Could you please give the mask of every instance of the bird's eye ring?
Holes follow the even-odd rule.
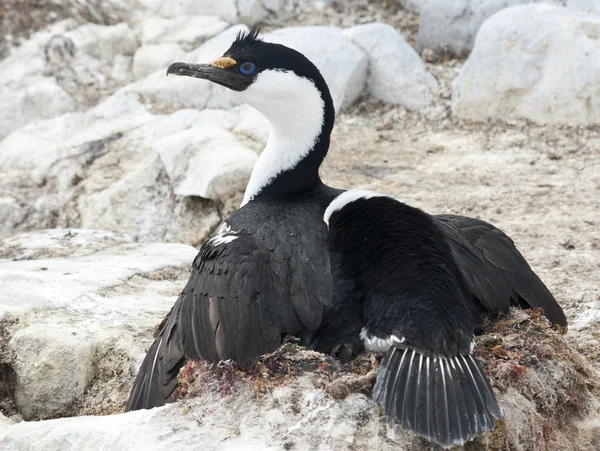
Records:
[[[241,63],[240,69],[239,67],[240,72],[247,75],[252,74],[255,70],[256,67],[254,63],[250,62],[246,62],[242,64]]]

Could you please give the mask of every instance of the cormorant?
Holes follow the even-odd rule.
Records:
[[[240,209],[227,219],[219,232],[205,243],[194,261],[189,281],[163,323],[140,368],[126,410],[156,407],[171,401],[179,370],[189,358],[215,361],[231,359],[248,368],[261,355],[277,349],[285,333],[301,337],[303,344],[323,352],[346,356],[389,340],[393,326],[381,324],[379,329],[363,311],[362,297],[347,287],[357,283],[340,263],[340,253],[333,240],[328,243],[328,229],[323,217],[327,207],[341,201],[343,191],[327,187],[320,179],[318,170],[327,152],[335,114],[329,89],[318,69],[300,53],[282,45],[261,41],[256,28],[247,34],[240,34],[223,56],[208,64],[173,63],[166,73],[206,79],[238,92],[241,98],[266,116],[273,125],[268,141],[253,171]],[[506,235],[491,225],[479,220],[451,215],[428,216],[439,239],[436,255],[449,264],[456,298],[448,307],[465,311],[456,312],[455,318],[467,318],[461,329],[471,339],[476,310],[508,310],[510,303],[542,307],[551,322],[565,327],[566,319],[560,307]],[[397,361],[405,352],[394,344],[379,375],[375,400],[400,399],[398,391],[386,375],[404,367]],[[442,443],[455,437],[439,429],[439,434],[427,436]],[[426,355],[443,354],[447,349],[431,350],[406,342]],[[464,346],[462,338],[449,348],[461,354]],[[379,250],[362,254],[368,265]],[[402,275],[405,263],[402,259],[393,273]],[[365,305],[381,306],[384,301],[367,299]],[[497,418],[501,411],[489,406],[490,417]],[[421,329],[428,332],[428,318],[422,317]],[[410,239],[419,232],[413,229],[405,244],[416,246]],[[478,366],[474,359],[467,362],[471,371]],[[346,319],[351,325],[360,327],[337,327]],[[471,424],[469,431],[479,434],[481,429]],[[364,233],[359,228],[352,230],[353,237]],[[441,287],[431,287],[431,293],[443,291]],[[418,424],[407,423],[418,434]],[[385,232],[392,235],[398,233],[388,227]],[[399,412],[388,410],[391,414],[402,419]],[[433,254],[425,260],[430,263],[435,260]],[[393,325],[395,309],[389,313]],[[388,317],[388,313],[379,312],[379,317]],[[402,209],[393,203],[393,211]],[[395,249],[392,245],[381,252]]]

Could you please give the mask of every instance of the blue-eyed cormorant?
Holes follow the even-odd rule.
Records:
[[[543,307],[547,317],[555,324],[566,326],[566,319],[559,305],[505,234],[483,221],[452,215],[428,216],[421,212],[405,223],[396,221],[382,223],[382,237],[401,234],[403,242],[361,255],[368,264],[380,251],[392,259],[393,253],[429,240],[434,244],[428,257],[429,246],[418,249],[428,265],[441,265],[438,258],[447,264],[446,272],[434,279],[452,286],[446,293],[443,286],[431,287],[423,293],[444,292],[451,325],[458,325],[450,343],[444,333],[450,328],[423,313],[412,319],[416,336],[422,329],[432,338],[429,348],[418,341],[408,342],[411,331],[402,324],[402,300],[390,300],[396,308],[387,312],[371,311],[367,306],[386,308],[385,300],[399,285],[388,283],[382,298],[372,299],[372,293],[358,282],[362,276],[341,263],[344,254],[339,236],[328,241],[328,229],[323,217],[328,206],[348,204],[329,218],[342,217],[361,201],[349,203],[345,194],[322,183],[318,171],[327,152],[334,119],[334,107],[327,85],[317,68],[299,52],[281,45],[261,41],[255,31],[239,35],[228,51],[210,64],[173,63],[166,73],[206,79],[238,92],[241,98],[268,118],[273,126],[267,144],[253,171],[240,209],[227,219],[219,233],[206,242],[195,259],[189,281],[163,323],[140,368],[126,409],[131,410],[159,406],[171,400],[179,370],[188,359],[222,360],[233,359],[245,368],[280,345],[282,335],[295,334],[314,350],[346,356],[368,349],[388,348],[394,342],[379,376],[374,395],[390,414],[403,421],[402,412],[388,408],[388,404],[402,402],[398,390],[409,387],[396,377],[406,374],[402,356],[413,349],[428,357],[464,354],[465,339],[471,347],[478,310],[507,310],[511,303]],[[500,411],[485,379],[478,387],[489,388],[482,403],[474,406],[481,415],[489,408],[484,430],[473,418],[462,434],[455,434],[457,418],[452,410],[447,417],[452,431],[422,432],[420,424],[406,423],[415,432],[443,444],[454,443],[457,437],[471,437],[491,428]],[[406,278],[402,271],[414,264],[404,255],[397,255],[398,261],[391,260],[387,273]],[[363,231],[345,221],[331,229],[357,237],[378,224],[366,225]],[[413,221],[427,223],[432,235],[418,229],[402,235]],[[402,212],[406,206],[383,196],[392,211]],[[476,361],[466,353],[464,371],[477,369]],[[446,405],[461,415],[464,409],[448,399]],[[365,208],[378,208],[379,197],[364,204]],[[412,303],[428,302],[416,296]],[[418,280],[430,280],[425,272]],[[372,240],[379,247],[381,239]],[[372,281],[386,281],[379,276]],[[379,268],[383,261],[372,264]]]

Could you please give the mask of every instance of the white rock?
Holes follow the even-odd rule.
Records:
[[[424,63],[416,52],[394,28],[386,24],[374,23],[350,28],[343,32],[353,43],[365,51],[369,58],[368,88],[371,95],[388,102],[403,105],[410,109],[418,109],[430,104],[437,94],[438,86],[436,79],[428,72]]]
[[[366,56],[359,48],[347,41],[339,28],[320,26],[308,26],[306,27],[293,27],[281,29],[265,34],[265,41],[280,43],[297,50],[302,53],[308,58],[319,68],[329,87],[333,98],[336,112],[338,113],[351,105],[363,91],[366,83],[368,65]]]
[[[443,0],[428,0],[421,12],[420,25],[416,46],[419,51],[429,48],[439,52],[449,51],[458,55],[467,55],[473,47],[478,30],[484,21],[495,13],[506,8],[525,4],[540,3],[563,6],[579,10],[600,13],[600,0],[455,0],[451,1]]]
[[[105,62],[112,63],[116,55],[132,55],[137,47],[137,42],[134,32],[124,23],[112,26],[106,26],[94,24],[85,24],[72,31],[65,33],[66,36],[72,40],[76,47],[88,54]]]
[[[161,70],[165,73],[168,66],[172,63],[177,61],[181,61],[185,53],[179,44],[173,43],[165,43],[167,44],[145,45],[141,46],[136,52],[133,59],[133,74],[136,79],[140,79],[150,74]]]
[[[237,124],[233,129],[235,133],[247,136],[256,142],[265,145],[271,130],[271,123],[264,115],[253,108],[248,107]]]
[[[58,160],[80,152],[77,147],[87,142],[98,140],[129,129],[148,121],[153,117],[142,105],[125,97],[113,96],[86,113],[70,113],[51,119],[35,122],[17,130],[0,142],[0,166],[7,168],[7,172],[27,172],[28,177],[32,177],[38,182],[43,182],[43,178],[53,164]]]
[[[132,63],[131,58],[125,55],[119,55],[121,54],[115,56],[111,73],[111,77],[115,80],[119,82],[124,84],[128,82],[132,81]]]
[[[57,230],[16,236],[0,243],[2,253],[19,261],[0,260],[0,318],[8,321],[3,323],[3,339],[9,340],[11,352],[4,356],[17,375],[16,403],[25,418],[35,418],[64,413],[75,400],[83,402],[91,395],[84,391],[91,383],[104,385],[98,402],[102,404],[104,398],[119,394],[115,402],[125,398],[128,387],[118,386],[98,373],[115,375],[122,367],[110,367],[121,357],[127,375],[130,367],[137,368],[151,339],[152,329],[173,304],[187,276],[190,265],[197,252],[193,247],[179,244],[121,244],[131,238],[100,231]]]
[[[40,78],[30,81],[28,85],[16,90],[9,85],[0,90],[0,126],[0,139],[2,139],[12,131],[28,123],[38,120],[57,116],[73,109],[75,105],[71,96],[66,92],[51,78]]]
[[[275,388],[258,401],[253,390],[247,388],[226,397],[208,390],[199,398],[158,408],[115,415],[69,418],[39,422],[24,422],[6,428],[0,436],[0,448],[6,451],[25,451],[42,449],[50,451],[113,449],[139,449],[155,451],[183,447],[205,451],[282,451],[289,448],[291,443],[299,450],[330,450],[349,451],[376,443],[379,451],[394,451],[407,442],[407,432],[395,433],[392,441],[380,436],[380,430],[386,430],[385,421],[378,413],[378,408],[364,395],[353,394],[340,401],[335,401],[321,390],[315,389],[306,375],[294,381],[294,385]]]
[[[15,394],[15,403],[24,419],[34,419],[54,416],[64,411],[75,399],[82,396],[94,376],[94,355],[97,345],[95,338],[81,329],[58,324],[38,323],[17,332],[9,342],[9,348],[16,357],[12,365],[17,375],[17,388]]]
[[[405,9],[416,14],[419,14],[425,6],[426,4],[429,0],[397,0],[398,3]]]
[[[129,233],[139,240],[149,241],[170,240],[194,243],[202,242],[220,219],[214,208],[206,201],[176,195],[161,159],[152,146],[157,140],[199,124],[209,113],[202,114],[194,110],[183,110],[168,116],[154,116],[138,103],[118,93],[88,112],[63,116],[55,119],[33,124],[15,132],[0,144],[0,164],[10,169],[5,175],[5,181],[12,180],[12,186],[25,185],[27,196],[18,205],[11,201],[3,210],[11,222],[5,226],[12,231],[54,226],[98,228]],[[231,127],[237,125],[237,112],[227,119]],[[218,175],[213,172],[212,177],[218,181]]]
[[[168,175],[174,188],[175,194],[185,196],[199,196],[207,199],[224,201],[236,193],[244,190],[258,156],[255,152],[240,144],[231,133],[214,126],[200,125],[159,140],[153,146],[160,155]]]
[[[87,229],[49,229],[32,232],[24,233],[0,239],[0,259],[12,259],[25,260],[46,258],[50,256],[54,257],[77,256],[89,254],[127,243],[131,243],[133,239],[129,235],[99,230]]]
[[[457,116],[480,120],[490,117],[512,118],[523,117],[541,123],[600,124],[600,16],[546,5],[527,5],[503,10],[486,21],[478,34],[474,50],[453,84],[453,111]]]
[[[160,0],[139,0],[138,3],[163,17],[170,18],[183,16],[206,15],[214,15],[230,22],[237,20],[238,13],[235,0],[188,0],[168,1]]]
[[[249,28],[245,25],[235,25],[225,30],[213,38],[208,40],[200,46],[188,53],[185,57],[185,61],[193,63],[207,63],[223,55],[229,48],[239,33],[244,33],[249,31]]]
[[[237,4],[238,12],[238,21],[249,25],[253,25],[259,22],[271,13],[279,11],[284,4],[286,0],[238,0]]]
[[[144,78],[123,88],[121,92],[158,112],[189,108],[203,109],[207,108],[228,109],[240,104],[240,99],[228,89],[205,80],[176,76],[166,77],[166,66]],[[228,49],[238,33],[242,31],[249,31],[245,25],[236,25],[225,30],[182,57],[181,61],[196,63],[207,63],[221,56]]]
[[[15,224],[21,223],[25,218],[26,214],[26,210],[14,197],[2,196],[0,199],[0,237],[7,236],[13,233]]]
[[[153,44],[176,43],[186,46],[196,46],[220,33],[228,27],[228,23],[215,16],[193,16],[191,17],[180,17],[172,19],[164,19],[152,17],[145,21],[141,28],[141,39],[143,44]]]
[[[591,12],[595,13],[600,14],[600,0],[566,0],[566,6],[569,8],[586,12]]]

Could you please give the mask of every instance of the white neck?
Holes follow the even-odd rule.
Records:
[[[245,192],[242,206],[250,201],[276,178],[281,172],[294,168],[313,148],[322,129],[324,118],[325,104],[319,91],[311,80],[297,76],[292,72],[266,70],[259,74],[254,83],[242,93],[246,102],[266,116],[271,123],[271,130],[267,143],[254,168]]]

